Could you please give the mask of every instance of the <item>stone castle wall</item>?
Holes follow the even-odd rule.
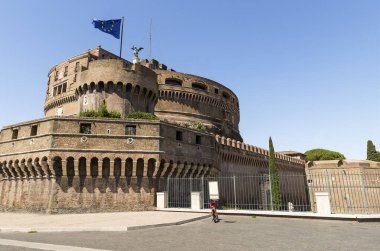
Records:
[[[370,213],[380,213],[380,163],[366,160],[331,160],[329,161],[320,161],[308,162],[306,165],[306,173],[308,180],[308,185],[310,193],[310,199],[312,210],[317,212],[315,192],[328,192],[329,194],[331,208],[333,213],[359,213],[363,214]]]
[[[257,175],[265,173],[268,173],[269,168],[268,164],[269,160],[269,151],[264,149],[237,141],[233,139],[218,135],[215,136],[216,140],[219,144],[219,148],[218,152],[219,156],[220,166],[221,173],[225,174],[246,175]],[[280,173],[297,174],[304,174],[304,169],[305,161],[280,154],[275,153],[276,161]]]
[[[64,212],[146,210],[154,206],[154,195],[160,180],[172,177],[194,178],[221,175],[239,175],[266,174],[268,170],[268,151],[243,143],[240,135],[238,126],[240,119],[238,98],[232,91],[220,84],[208,79],[167,69],[156,61],[144,61],[134,64],[122,59],[100,48],[97,48],[71,58],[57,65],[50,70],[44,108],[45,118],[4,127],[0,132],[0,173],[3,178],[0,182],[0,209],[55,212]],[[105,102],[109,110],[118,111],[122,114],[122,119],[90,118],[82,118],[77,115],[82,111],[97,109]],[[303,173],[303,161],[278,154],[276,156],[280,172]],[[132,111],[148,112],[157,114],[160,120],[155,121],[124,119]],[[207,126],[207,133],[191,128],[192,123],[201,123]]]
[[[153,206],[157,179],[164,177],[196,177],[218,173],[214,160],[215,146],[212,135],[158,121],[110,119],[100,119],[57,117],[52,117],[18,124],[6,127],[0,132],[0,173],[3,178],[0,182],[0,209],[5,210],[20,210],[33,211],[64,212],[146,210]],[[80,133],[81,124],[91,125],[91,134]],[[136,131],[134,135],[127,134],[126,127],[135,126]],[[37,126],[37,135],[30,136],[33,126]],[[177,132],[181,132],[182,138],[177,140]],[[16,129],[18,138],[12,138]],[[37,195],[38,199],[33,200]]]

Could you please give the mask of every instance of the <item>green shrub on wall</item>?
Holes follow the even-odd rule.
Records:
[[[328,150],[324,149],[313,149],[305,152],[307,162],[308,161],[329,160],[341,160],[345,159],[345,156],[342,154],[341,153]]]
[[[158,120],[158,117],[155,115],[150,113],[142,112],[134,112],[130,113],[127,117],[127,118],[138,119],[154,120]]]
[[[202,132],[206,132],[207,130],[206,126],[203,123],[199,122],[195,122],[191,124],[190,127],[192,129],[194,129]]]
[[[87,110],[80,112],[79,116],[82,117],[94,117],[111,118],[121,118],[121,114],[119,112],[115,111],[108,111],[107,107],[105,102],[103,102],[99,108],[99,110],[98,111],[94,110]]]

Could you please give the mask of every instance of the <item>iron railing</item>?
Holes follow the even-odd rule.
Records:
[[[268,210],[317,212],[315,192],[328,192],[330,201],[331,213],[380,213],[380,173],[363,174],[359,173],[352,174],[346,173],[334,173],[322,172],[312,174],[279,174],[280,187],[279,191],[280,195],[280,203],[275,205],[272,202],[272,192],[270,182],[270,175],[266,174],[251,176],[235,176],[213,177],[185,178],[158,178],[157,191],[160,192],[166,191],[168,195],[168,207],[175,208],[191,208],[191,192],[200,192],[203,196],[203,208],[209,208],[209,181],[216,181],[218,185],[219,194],[218,207],[222,209],[247,210]]]

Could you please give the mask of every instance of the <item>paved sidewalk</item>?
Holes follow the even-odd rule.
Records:
[[[145,212],[128,212],[106,213],[78,214],[68,214],[50,215],[38,214],[16,213],[0,213],[0,232],[51,232],[74,231],[124,231],[182,224],[210,217],[210,214],[202,213],[180,212],[143,211]]]
[[[222,215],[251,215],[267,217],[274,217],[297,218],[322,219],[341,220],[363,222],[380,222],[380,214],[321,214],[310,212],[298,212],[276,211],[269,211],[247,210],[223,210],[219,209],[218,213]],[[188,212],[199,213],[209,213],[211,209],[203,209],[197,210],[186,208],[158,208],[155,210],[162,212],[185,212],[190,213]]]

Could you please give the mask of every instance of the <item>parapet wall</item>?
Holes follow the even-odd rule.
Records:
[[[219,156],[221,171],[222,174],[229,174],[233,173],[235,174],[246,175],[262,173],[268,173],[269,151],[264,149],[237,141],[233,139],[218,135],[214,136],[219,146]],[[275,155],[280,172],[301,173],[304,173],[305,161],[280,154],[276,153]]]

